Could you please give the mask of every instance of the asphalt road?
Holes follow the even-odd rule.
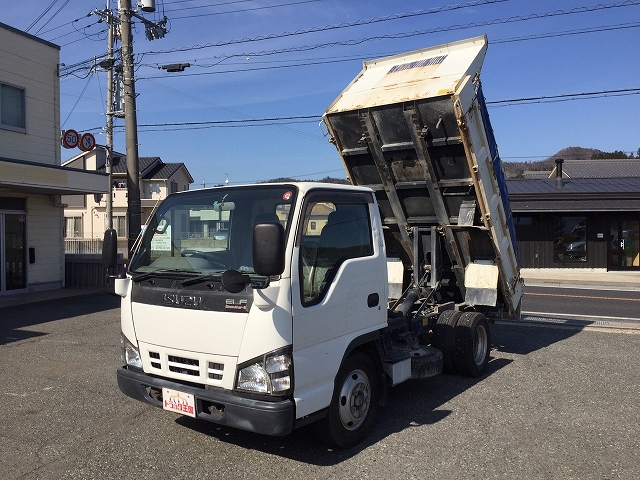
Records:
[[[522,310],[524,315],[528,315],[540,313],[551,316],[555,314],[561,318],[572,317],[602,321],[606,320],[610,323],[622,322],[630,324],[636,322],[640,328],[640,291],[580,289],[549,287],[526,287]]]
[[[348,451],[332,451],[317,443],[308,428],[299,429],[286,437],[265,437],[173,415],[125,397],[116,387],[115,370],[119,364],[119,310],[117,297],[102,295],[74,298],[0,310],[0,383],[3,387],[0,438],[1,478],[14,479],[160,478],[331,479],[356,478],[395,479],[432,478],[574,478],[578,479],[637,478],[640,471],[640,336],[637,331],[597,330],[500,323],[492,329],[492,359],[483,378],[471,379],[448,375],[404,383],[390,390],[388,406],[382,410],[372,435],[363,445]]]

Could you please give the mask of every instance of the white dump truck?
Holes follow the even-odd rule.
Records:
[[[123,366],[116,371],[120,390],[130,397],[176,413],[262,434],[283,435],[309,422],[328,443],[345,448],[360,442],[373,426],[377,409],[384,403],[387,389],[406,380],[433,376],[443,372],[480,377],[490,357],[490,323],[504,316],[517,317],[523,290],[506,187],[478,76],[487,46],[486,37],[479,37],[364,63],[363,70],[329,107],[323,118],[331,141],[335,144],[352,186],[309,182],[228,186],[171,194],[155,209],[137,244],[125,277],[115,279],[115,292],[122,297],[121,320]],[[115,231],[105,233],[105,266],[115,267]]]

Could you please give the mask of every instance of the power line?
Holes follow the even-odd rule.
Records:
[[[500,106],[535,103],[552,103],[580,99],[589,99],[607,97],[633,95],[640,94],[640,88],[626,88],[628,89],[605,90],[590,92],[563,94],[547,96],[527,97],[515,99],[492,101],[486,101],[487,105],[495,105]]]
[[[594,33],[631,28],[636,28],[640,27],[640,22],[628,23],[613,25],[587,28],[542,34],[536,34],[519,37],[515,37],[507,39],[491,40],[492,45],[498,44],[534,40],[576,35],[588,33]]]
[[[217,70],[213,72],[195,72],[179,73],[171,75],[172,77],[213,75],[229,73],[236,73],[256,71],[271,70],[285,68],[305,67],[315,65],[339,63],[357,60],[362,60],[362,55],[338,58],[333,57],[314,59],[310,58],[297,60],[293,61],[289,60],[282,60],[279,62],[299,62],[286,64],[272,65],[278,60],[272,60],[268,62],[255,62],[258,63],[268,63],[267,66]],[[516,37],[508,39],[492,40],[490,44],[501,44],[515,42],[558,37],[632,28],[636,28],[640,27],[640,23],[633,24],[622,24],[581,29],[577,30],[533,35],[522,37]],[[259,57],[274,54],[270,52],[266,54],[259,52],[251,52],[253,53],[238,54],[237,57]],[[168,75],[156,75],[158,76],[139,77],[138,80],[162,78],[168,78]],[[219,66],[219,64],[205,65],[194,64],[193,67],[208,68]],[[152,67],[157,68],[155,64],[143,64],[140,66]]]
[[[188,10],[198,9],[202,9],[204,7],[201,5],[194,6],[184,6],[166,9],[164,13],[169,13]],[[251,2],[253,0],[235,0],[213,4],[207,4],[206,7],[216,7],[229,5],[243,3]],[[164,2],[164,5],[178,3],[182,4],[185,3],[181,0],[177,2]],[[228,12],[222,12],[225,13],[235,13],[238,11],[230,11]]]
[[[500,24],[526,21],[563,15],[594,12],[599,10],[640,5],[640,0],[627,0],[623,2],[604,5],[602,4],[590,7],[578,7],[568,10],[559,10],[544,13],[490,20],[482,22],[474,22],[464,25],[457,24],[446,27],[438,27],[427,30],[400,33],[312,45],[308,45],[265,51],[216,56],[211,57],[218,60],[218,64],[227,59],[241,57],[255,57],[309,51],[337,46],[350,46],[376,40],[391,39],[399,39],[435,33]],[[256,37],[248,39],[232,40],[180,48],[145,52],[140,55],[156,55],[188,51],[228,45],[236,43],[250,42],[306,33],[310,30],[301,30],[294,32],[287,32]],[[573,32],[561,32],[552,34],[511,39],[500,40],[492,43],[504,43],[539,38],[543,38],[608,30],[616,27],[606,27],[602,29],[584,29]],[[342,28],[360,22],[370,22],[385,21],[391,17],[374,17],[376,18],[345,24]],[[394,15],[394,18],[404,18],[411,15],[426,14],[427,10],[417,12],[408,12]],[[480,1],[461,4],[445,6],[450,9],[459,8],[473,4],[485,4]],[[190,73],[170,75],[174,77],[203,75],[203,73]],[[166,74],[146,77],[140,77],[139,79],[167,78]],[[331,29],[337,27],[332,25],[323,27],[314,27],[314,31],[320,31],[324,28]],[[272,66],[268,68],[251,68],[239,70],[246,71],[276,68]],[[83,61],[87,68],[93,59]],[[635,28],[640,24],[633,24],[623,28]],[[224,73],[232,73],[228,71],[208,73],[209,74]],[[66,71],[61,73],[61,77],[70,73]],[[504,0],[483,0],[486,1],[506,1]]]
[[[45,8],[45,10],[28,26],[25,30],[25,32],[28,32],[49,12],[58,1],[59,0],[53,0],[49,6]]]
[[[262,35],[250,38],[235,39],[185,47],[178,47],[173,49],[144,52],[144,55],[155,55],[195,50],[246,43],[283,38],[346,28],[351,28],[357,26],[367,25],[401,19],[434,14],[477,6],[503,2],[508,0],[476,0],[468,2],[409,12],[355,21],[296,30],[272,34]]]
[[[216,104],[212,102],[201,99],[192,95],[185,93],[173,88],[161,84],[157,82],[152,82],[162,88],[172,91],[177,94],[183,97],[187,98],[196,102],[200,104],[212,106],[216,108],[230,113],[233,115],[243,118],[249,118],[242,113],[232,109]],[[296,135],[309,137],[314,138],[318,138],[314,135],[312,135],[307,132],[300,131],[286,126],[282,124],[283,125],[278,125],[278,128],[288,131]]]
[[[413,32],[403,32],[342,41],[329,42],[321,44],[300,46],[287,49],[277,50],[282,53],[306,51],[336,46],[356,45],[375,40],[408,38],[421,35],[501,24],[505,24],[539,19],[584,13],[590,13],[602,10],[640,5],[640,0],[626,0],[618,3],[576,7],[568,10],[559,10],[543,13],[534,13],[523,16],[515,16],[471,23],[463,25],[458,24]],[[144,52],[143,55],[157,55],[188,51],[261,41],[306,34],[312,32],[321,32],[338,28],[345,28],[359,22],[352,22],[343,26],[330,25],[303,30],[284,32],[276,34],[263,35],[250,38],[237,39],[170,49]],[[396,18],[380,17],[368,20],[372,23],[379,21],[386,21]],[[431,9],[421,12],[407,12],[407,16],[425,15]],[[489,3],[493,3],[492,0],[478,0],[478,2],[471,2],[474,6]],[[217,58],[225,59],[237,56],[242,54],[224,55]],[[458,5],[470,6],[470,3]]]
[[[322,0],[303,0],[298,2],[294,2],[265,6],[257,7],[220,12],[202,13],[192,15],[176,16],[173,17],[174,20],[178,19],[197,18],[208,16],[213,16],[229,14],[236,13],[240,13],[265,10],[269,9],[276,8],[291,6],[295,6],[310,3],[316,3]],[[241,3],[239,2],[228,2],[231,3]]]
[[[41,30],[53,20],[64,8],[69,2],[71,0],[66,0],[58,9],[35,33],[39,34]]]
[[[151,123],[137,125],[144,131],[167,131],[211,128],[230,127],[249,127],[296,123],[311,123],[321,120],[321,115],[315,114],[313,115],[296,115],[277,117],[251,118],[209,121],[177,122]],[[635,95],[640,93],[640,88],[629,88],[625,89],[605,90],[598,91],[518,98],[493,101],[487,101],[486,105],[509,106],[520,104],[556,102],[561,101],[600,98],[610,96]],[[93,131],[100,130],[100,126],[86,131]]]
[[[89,77],[85,85],[77,99],[71,110],[65,119],[63,123],[62,121],[61,128],[66,124],[66,123],[75,109],[83,95],[85,91],[91,80],[91,77]]]

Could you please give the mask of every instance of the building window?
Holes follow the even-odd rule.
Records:
[[[126,216],[114,216],[113,219],[113,226],[117,233],[117,237],[122,238],[123,238],[127,237],[126,218]]]
[[[20,88],[2,83],[0,83],[0,127],[13,130],[21,131],[25,131],[26,127],[25,98],[25,90]]]
[[[558,216],[554,218],[555,228],[554,251],[554,262],[587,262],[586,221],[586,217],[582,216]]]
[[[170,185],[170,193],[174,193],[178,192],[178,186],[177,182],[173,181],[172,181]]]
[[[83,237],[82,224],[82,217],[65,217],[65,238],[76,238]]]

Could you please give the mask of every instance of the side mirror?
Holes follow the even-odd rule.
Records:
[[[284,242],[285,232],[283,226],[279,223],[260,223],[255,226],[253,233],[253,263],[254,269],[257,274],[269,277],[279,275],[283,273],[285,264],[285,247]]]
[[[117,233],[115,229],[106,229],[104,236],[102,252],[102,261],[103,265],[107,270],[111,270],[117,268]]]

